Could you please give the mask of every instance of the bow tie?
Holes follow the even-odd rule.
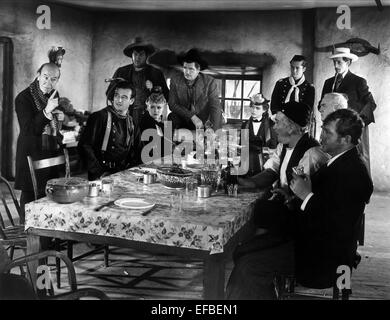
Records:
[[[252,122],[257,122],[255,123],[260,122],[261,122],[261,120],[253,119],[252,118]]]

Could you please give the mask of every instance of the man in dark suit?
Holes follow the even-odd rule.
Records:
[[[360,115],[363,120],[365,125],[359,147],[359,150],[364,161],[370,173],[369,142],[369,136],[368,125],[373,122],[375,122],[374,115],[376,104],[365,79],[356,75],[349,71],[350,64],[359,59],[356,55],[351,53],[349,48],[336,48],[332,55],[329,58],[333,60],[334,67],[336,72],[335,76],[326,80],[322,91],[321,100],[325,94],[332,92],[345,93],[348,97],[348,107],[356,111]]]
[[[290,62],[291,74],[289,77],[283,78],[277,81],[274,88],[271,98],[271,103],[270,108],[273,115],[282,109],[282,105],[290,101],[301,102],[306,104],[313,108],[315,95],[315,90],[313,84],[309,83],[305,78],[304,73],[306,69],[306,58],[301,55],[295,55]]]
[[[325,119],[321,136],[321,142],[323,150],[332,156],[331,160],[312,177],[300,177],[295,174],[290,186],[291,190],[302,200],[301,211],[297,221],[298,232],[295,238],[296,256],[295,272],[298,282],[303,285],[315,288],[331,287],[335,282],[337,268],[342,265],[353,267],[357,245],[357,233],[365,206],[368,202],[373,191],[373,185],[371,179],[363,162],[360,158],[356,147],[363,129],[363,122],[356,112],[348,109],[340,109],[331,114]]]
[[[230,299],[271,299],[275,296],[271,285],[274,272],[276,271],[287,274],[293,274],[293,250],[291,235],[294,231],[294,217],[299,208],[300,203],[299,199],[295,199],[289,187],[294,167],[301,165],[304,172],[309,174],[327,161],[328,157],[318,146],[318,142],[306,133],[306,129],[309,119],[311,108],[303,103],[289,102],[276,115],[274,128],[278,138],[279,143],[276,150],[264,166],[265,170],[251,178],[238,178],[238,182],[242,186],[262,189],[271,188],[272,184],[279,179],[278,188],[273,189],[274,196],[268,199],[264,198],[257,201],[254,208],[254,224],[258,227],[255,237],[237,247],[234,254],[235,266],[230,277],[226,295]],[[301,160],[308,159],[307,163]]]
[[[147,58],[156,51],[155,50],[154,46],[148,43],[144,42],[142,38],[136,37],[134,42],[128,45],[124,50],[124,54],[132,59],[132,64],[127,65],[119,68],[114,73],[113,78],[122,78],[130,82],[135,89],[135,100],[133,105],[130,110],[130,113],[133,118],[135,126],[138,127],[142,114],[145,112],[146,108],[145,102],[147,98],[151,93],[152,88],[157,86],[161,87],[166,100],[168,100],[169,92],[163,73],[159,70],[147,64]],[[113,82],[111,82],[106,93],[108,95],[113,86]]]
[[[335,284],[337,268],[343,264],[351,268],[354,263],[357,244],[357,231],[363,211],[373,191],[373,185],[366,168],[355,149],[363,129],[363,122],[356,112],[348,109],[342,109],[336,111],[328,116],[324,124],[321,139],[323,151],[328,153],[332,156],[331,160],[316,172],[311,179],[308,175],[301,177],[294,173],[289,189],[302,201],[299,210],[282,212],[278,219],[261,220],[273,228],[268,233],[261,236],[258,242],[257,250],[245,252],[237,259],[227,288],[228,298],[235,299],[270,299],[274,297],[272,289],[272,275],[276,272],[287,275],[295,273],[298,283],[308,287],[317,288],[331,287]],[[294,242],[287,242],[282,236],[292,236]],[[274,233],[278,230],[279,234]]]

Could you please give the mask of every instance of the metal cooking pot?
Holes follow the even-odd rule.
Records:
[[[76,202],[81,200],[88,195],[89,189],[89,184],[87,180],[81,178],[75,177],[68,178],[60,178],[52,179],[47,182],[45,191],[47,196],[52,200],[58,203],[63,203],[63,204]]]

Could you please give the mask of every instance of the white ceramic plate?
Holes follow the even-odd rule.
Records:
[[[115,201],[114,204],[120,207],[137,210],[145,210],[153,208],[155,204],[144,199],[136,198],[122,198]]]

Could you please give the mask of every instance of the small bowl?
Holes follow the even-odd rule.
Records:
[[[157,170],[157,176],[161,183],[168,188],[177,189],[181,189],[185,188],[187,182],[192,178],[193,174],[190,170],[182,169],[176,166],[165,166],[163,167],[159,167]]]

